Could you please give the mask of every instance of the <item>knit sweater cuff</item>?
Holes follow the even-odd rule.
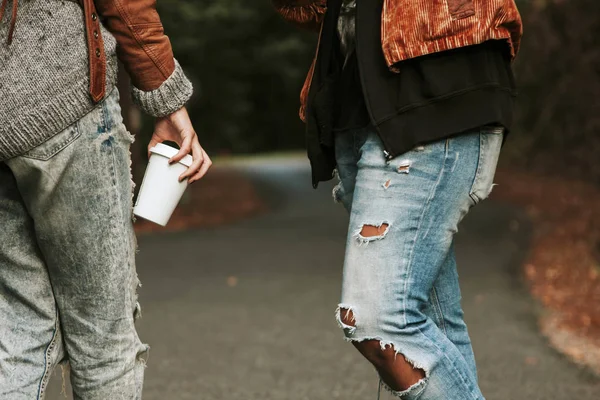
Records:
[[[182,108],[192,95],[193,91],[192,84],[185,75],[179,63],[175,59],[175,69],[171,76],[161,84],[160,88],[150,91],[143,91],[135,87],[132,88],[132,94],[134,102],[141,108],[143,112],[155,117],[163,117],[170,114]]]

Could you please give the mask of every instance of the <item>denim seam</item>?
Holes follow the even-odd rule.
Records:
[[[448,356],[447,353],[442,351],[437,345],[434,340],[431,340],[418,326],[417,329],[421,335],[437,349],[439,354],[441,354],[443,358],[445,358],[454,369],[457,374],[460,378],[465,386],[469,389],[472,395],[473,387],[467,382],[463,376],[460,371]],[[479,400],[477,396],[473,396],[473,400]]]
[[[113,193],[111,200],[112,203],[110,208],[112,212],[109,218],[111,231],[109,241],[115,245],[110,245],[111,251],[111,263],[118,259],[115,247],[120,245],[120,241],[116,241],[113,239],[114,233],[118,230],[117,221],[118,220],[113,213],[118,209],[119,201],[118,188],[116,174],[116,158],[114,146],[117,143],[115,138],[115,143],[111,143],[108,147],[108,165],[107,166],[110,171],[110,177],[112,185]],[[105,100],[101,106],[102,119],[101,123],[104,130],[104,134],[109,134],[109,141],[112,134],[109,129],[109,113],[107,107],[107,100]]]
[[[37,400],[43,399],[45,392],[46,388],[49,378],[49,362],[50,356],[55,347],[58,329],[58,310],[56,310],[55,317],[55,325],[50,343],[48,345],[45,352],[44,367],[44,372],[40,380],[38,387],[38,391]]]
[[[110,169],[112,183],[113,189],[113,199],[114,205],[113,209],[117,208],[118,211],[119,202],[120,204],[119,198],[116,171],[116,162],[117,164],[115,152],[113,148],[114,143],[110,145],[110,158],[111,162]],[[117,222],[117,218],[111,218],[111,225],[112,233],[118,230]]]
[[[113,207],[110,208],[121,215],[122,221],[129,221],[131,217],[122,214],[123,207],[119,193],[119,188],[116,169],[117,169],[117,158],[116,149],[113,147],[117,145],[118,139],[115,138],[115,143],[111,144],[110,149],[110,169],[113,192]],[[115,126],[110,126],[108,110],[103,109],[103,113],[106,118],[106,133],[109,133],[113,138]],[[131,334],[132,336],[132,342],[135,343],[139,339],[135,330],[135,311],[134,311],[129,318],[133,327]],[[111,220],[111,229],[113,233],[119,230],[118,222],[118,218],[115,218],[113,213]],[[127,302],[131,305],[135,305],[136,303],[134,295],[131,290],[127,290]],[[137,355],[136,359],[131,369],[134,371],[134,376],[136,376],[135,372],[138,361]],[[115,246],[110,246],[113,251],[113,260],[117,260],[118,258],[115,253]],[[138,278],[134,269],[132,276],[133,279]],[[121,245],[120,241],[117,240],[117,245]],[[128,263],[128,268],[133,267]],[[111,232],[111,238],[113,235]]]
[[[113,207],[110,208],[113,210],[120,210],[120,197],[118,193],[117,177],[116,170],[116,166],[117,162],[116,158],[115,149],[112,147],[117,143],[110,145],[110,170],[112,183],[113,193]],[[111,238],[114,232],[118,230],[117,221],[119,219],[112,217],[114,218],[110,218],[111,222]],[[130,304],[132,301],[131,294],[129,290],[128,291],[127,298]],[[117,258],[115,254],[115,247],[111,245],[111,249],[113,249],[113,260],[116,260]],[[135,343],[135,330],[134,328],[133,338]],[[132,322],[134,325],[134,318],[132,313]],[[116,244],[121,244],[118,240]],[[103,108],[103,114],[105,111],[103,106]],[[135,370],[135,362],[133,367]],[[107,133],[109,130],[107,127]]]
[[[116,203],[121,215],[122,221],[125,223],[129,223],[126,221],[131,221],[131,217],[129,213],[123,214],[124,209],[132,210],[132,203],[128,202],[133,200],[130,195],[126,198],[131,199],[125,204],[122,203],[118,192],[116,196],[117,200]],[[133,249],[129,246],[127,246],[127,253],[128,257],[127,266],[130,270],[131,274],[131,278],[135,281],[139,281],[135,267],[135,261],[131,265],[130,261],[135,258],[135,245]],[[137,286],[134,290],[129,292],[128,299],[129,305],[134,306],[134,311],[132,314],[132,322],[135,326],[135,308],[137,308],[137,301],[136,294]],[[113,157],[113,172],[116,180],[117,173],[116,175],[115,167],[117,163],[115,149],[112,150]],[[133,193],[132,180],[131,175],[127,175],[128,181],[125,185],[126,187],[128,182],[131,192]],[[130,149],[123,149],[126,156],[130,157]],[[117,185],[115,180],[115,189],[119,190],[119,185]],[[133,330],[134,341],[135,343],[135,327]],[[130,164],[128,168],[132,168]],[[122,128],[125,129],[124,125]]]
[[[435,302],[435,297],[434,288],[431,289],[429,297],[428,302],[432,309],[433,314],[432,318],[436,318],[434,322],[437,326],[442,324],[441,318],[439,310],[437,306],[437,302]]]
[[[430,206],[433,198],[444,174],[448,155],[449,139],[446,139],[445,152],[444,157],[439,175],[435,184],[432,188],[428,199],[419,218],[416,231],[411,246],[409,253],[407,270],[405,275],[410,278],[412,267],[414,251],[423,221],[424,217]],[[408,291],[407,288],[409,279],[405,279],[402,311],[404,320],[404,327],[408,324],[406,317],[406,300]]]
[[[109,148],[110,158],[110,176],[112,183],[114,196],[112,200],[114,201],[114,206],[110,208],[114,210],[119,203],[119,198],[118,194],[114,194],[117,192],[116,175],[116,162],[115,153],[113,147],[115,143],[111,143],[107,147]],[[103,128],[103,134],[109,134],[109,138],[107,140],[111,141],[111,138],[116,141],[112,135],[109,128],[110,125],[109,120],[109,114],[107,108],[106,99],[102,105],[101,109],[102,119],[101,124]],[[116,225],[116,218],[111,218],[111,228],[114,232],[118,228]]]
[[[447,331],[446,327],[443,313],[437,292],[435,285],[432,290],[433,297],[435,302],[434,307],[435,312],[437,313],[440,319],[440,324],[443,331],[446,335],[447,337]]]
[[[121,217],[121,221],[131,221],[130,215],[123,215],[124,206],[121,201],[121,197],[119,193],[120,187],[118,183],[117,164],[117,150],[114,146],[118,145],[118,138],[114,138],[115,142],[110,146],[110,153],[111,163],[110,167],[112,182],[114,197],[114,208]],[[111,137],[114,137],[115,131],[120,128],[107,119],[111,117],[107,110],[103,109],[106,117],[106,133],[109,133]],[[127,301],[128,305],[136,306],[135,291],[127,290]],[[137,335],[135,328],[135,310],[131,315],[131,323],[133,327],[131,334],[133,343],[136,343]],[[119,230],[118,222],[118,218],[111,218],[112,222],[111,229],[115,232]],[[134,269],[131,276],[134,280],[138,278]],[[127,266],[130,269],[135,267],[130,264],[128,259]],[[136,360],[133,365],[133,369],[135,372],[137,361],[137,355]],[[130,155],[130,149],[122,150]],[[128,249],[127,253],[130,257],[132,250]],[[127,204],[128,210],[133,205]],[[132,183],[130,175],[127,175],[130,180],[130,184]],[[111,246],[114,252],[115,247]],[[126,130],[125,126],[121,127]],[[112,259],[116,260],[117,256]],[[130,186],[132,190],[134,189]]]
[[[132,210],[132,204],[128,202],[127,204],[122,204],[121,199],[118,192],[120,188],[117,181],[117,174],[116,169],[117,161],[115,152],[115,148],[111,149],[112,159],[112,164],[113,184],[115,189],[116,195],[116,205],[121,215],[122,221],[130,221],[131,219],[130,214],[123,214],[123,210],[125,205],[127,206],[127,209]],[[129,185],[129,189],[133,192],[132,182],[131,174],[127,175],[129,181],[125,185],[125,186]],[[130,157],[130,149],[123,149],[126,155]],[[115,144],[117,143],[118,139],[115,138]],[[116,229],[119,227],[115,226],[113,227]],[[130,255],[131,251],[128,251],[129,256]],[[128,166],[131,168],[131,165]],[[132,198],[128,196],[128,198]]]

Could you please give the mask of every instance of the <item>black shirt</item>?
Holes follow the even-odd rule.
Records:
[[[354,50],[347,56],[347,61],[340,74],[339,83],[336,88],[336,98],[334,112],[334,131],[339,132],[364,128],[371,123],[361,85],[361,80],[356,51]]]
[[[499,124],[510,130],[512,122],[513,99],[516,93],[511,72],[507,43],[500,41],[490,41],[481,44],[434,54],[402,62],[399,74],[391,72],[386,68],[373,68],[372,64],[366,65],[365,78],[371,83],[371,93],[376,83],[382,90],[373,94],[369,103],[377,117],[387,111],[390,117],[379,117],[377,126],[402,126],[404,130],[413,129],[416,135],[415,139],[421,142],[438,139],[486,124]],[[334,131],[340,132],[361,128],[373,123],[367,109],[356,52],[353,52],[341,73],[336,98]],[[402,133],[395,131],[394,136]]]

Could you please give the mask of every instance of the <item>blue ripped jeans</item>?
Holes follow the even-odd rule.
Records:
[[[0,399],[21,400],[43,399],[49,376],[58,362],[69,361],[74,398],[78,400],[132,400],[141,398],[146,346],[139,339],[134,326],[134,316],[138,311],[136,289],[139,283],[135,269],[135,239],[132,222],[132,189],[129,148],[133,140],[121,121],[118,92],[114,90],[102,103],[76,123],[26,154],[0,163]]]
[[[335,143],[340,182],[333,194],[351,213],[343,276],[342,299],[337,312],[338,321],[349,341],[378,340],[383,349],[391,347],[415,367],[425,371],[425,378],[401,392],[390,390],[400,398],[408,400],[484,400],[478,385],[475,361],[460,302],[461,296],[454,252],[454,235],[460,222],[472,206],[487,197],[492,189],[494,176],[503,137],[503,129],[494,127],[486,127],[441,141],[421,146],[390,161],[386,161],[381,141],[373,128],[338,134]],[[365,237],[361,234],[364,226],[379,227],[381,235]],[[352,314],[353,324],[348,324],[344,315]]]

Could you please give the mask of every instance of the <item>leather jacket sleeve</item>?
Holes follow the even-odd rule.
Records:
[[[95,4],[99,14],[103,19],[105,27],[114,35],[118,44],[118,56],[125,66],[135,87],[146,91],[158,88],[175,70],[174,58],[170,42],[164,31],[160,18],[156,10],[156,0],[95,0]]]
[[[175,59],[169,38],[165,35],[163,26],[156,8],[156,0],[94,0],[97,11],[102,19],[104,25],[117,40],[117,55],[125,67],[131,79],[133,86],[133,99],[145,112],[157,117],[167,115],[184,106],[192,94],[192,86]]]
[[[288,21],[302,28],[317,31],[319,30],[324,16],[325,15],[327,2],[326,0],[271,0],[276,10]]]

